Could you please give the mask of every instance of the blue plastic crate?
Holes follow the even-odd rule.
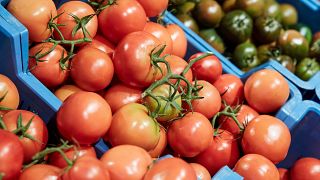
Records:
[[[320,83],[316,88],[316,92],[315,97],[316,101],[320,103]]]

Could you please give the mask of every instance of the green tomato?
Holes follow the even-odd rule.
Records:
[[[271,17],[267,17],[259,16],[255,21],[254,27],[254,31],[255,39],[262,44],[266,44],[271,43],[277,40],[281,32],[282,27],[280,23],[278,21]]]
[[[319,39],[314,42],[312,44],[310,48],[310,52],[309,53],[311,57],[314,57],[320,59],[320,39]]]
[[[281,55],[275,59],[279,62],[279,63],[290,71],[294,73],[295,71],[296,65],[296,61],[291,58],[290,56],[284,55]]]
[[[280,5],[276,2],[269,2],[271,3],[266,3],[265,6],[263,14],[265,16],[273,17],[274,18],[278,21],[281,22],[281,14]]]
[[[187,27],[193,31],[198,34],[199,32],[199,28],[196,22],[190,15],[186,14],[177,14],[176,17]]]
[[[268,44],[267,45],[263,45],[259,46],[257,50],[258,52],[258,57],[261,62],[262,63],[263,63],[271,59],[275,59],[281,55],[280,50],[280,49],[272,45]]]
[[[260,60],[258,58],[257,50],[254,44],[253,44],[249,42],[245,42],[243,43],[238,45],[235,50],[233,54],[233,60],[237,66],[241,69],[246,71],[259,65],[260,64]]]
[[[182,4],[178,6],[177,7],[178,13],[181,14],[187,14],[192,12],[190,11],[193,11],[196,5],[194,2],[187,2]]]
[[[255,18],[261,15],[262,15],[264,7],[264,0],[237,0],[236,5],[239,9],[241,9],[245,11],[253,18]]]
[[[293,6],[289,4],[281,4],[280,6],[282,21],[281,21],[284,26],[287,26],[296,24],[298,19],[297,11],[294,6]]]
[[[318,72],[320,71],[320,64],[315,60],[317,59],[305,58],[297,64],[295,74],[300,78],[303,80],[307,81],[308,80]]]
[[[225,47],[224,43],[222,39],[213,28],[211,29],[204,29],[200,31],[199,35],[206,41],[214,48],[219,52],[222,53],[224,53],[225,49]]]
[[[224,15],[224,13],[221,7],[216,1],[212,0],[200,0],[200,1],[197,5],[194,11],[194,16],[198,21],[199,23],[205,27],[217,27],[219,24],[221,20]]]
[[[236,7],[236,0],[225,0],[224,2],[223,0],[222,7],[223,11],[225,12],[229,12],[235,9]]]
[[[311,29],[307,26],[301,23],[299,23],[297,24],[289,27],[292,29],[294,29],[298,31],[301,35],[305,37],[308,43],[310,44],[312,40],[312,33]]]

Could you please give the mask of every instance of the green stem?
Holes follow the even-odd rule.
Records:
[[[2,117],[0,115],[0,128],[6,130],[7,130],[7,128],[4,122]]]
[[[193,64],[202,59],[211,55],[213,54],[211,53],[205,53],[200,56],[191,60],[190,61],[184,70],[181,74],[182,76],[186,76],[185,75],[189,70],[192,66]]]

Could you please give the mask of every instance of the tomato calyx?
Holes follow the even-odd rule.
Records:
[[[12,110],[14,109],[3,106],[0,105],[0,111],[5,111]],[[2,97],[0,97],[0,102],[2,102],[5,98],[9,92],[10,91],[6,91]]]
[[[37,140],[32,136],[27,133],[28,130],[32,122],[35,117],[35,115],[31,117],[31,118],[25,126],[22,123],[23,118],[21,113],[20,113],[17,120],[17,128],[13,131],[12,132],[12,133],[17,135],[20,139],[25,138],[27,138],[33,141],[35,141],[39,143],[41,143],[41,142]]]
[[[101,0],[93,1],[89,0],[89,2],[88,2],[90,6],[94,8],[96,12],[96,14],[98,14],[105,9],[114,4],[116,4],[116,0],[107,0],[107,4],[106,2],[105,4],[106,0]]]
[[[313,57],[320,58],[320,39],[316,40],[316,41],[312,43],[310,50],[310,55]]]

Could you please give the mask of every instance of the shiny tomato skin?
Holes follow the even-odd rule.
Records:
[[[92,39],[92,42],[91,42],[86,45],[82,47],[84,48],[89,47],[93,47],[98,49],[106,53],[111,58],[113,58],[113,55],[115,47],[112,43],[103,37],[102,35],[98,34]]]
[[[150,17],[154,17],[160,15],[163,11],[167,9],[168,4],[169,0],[160,0],[162,1],[156,0],[137,0],[143,7],[145,11],[147,16]]]
[[[94,143],[105,134],[108,130],[110,126],[112,118],[112,115],[110,107],[106,101],[102,97],[97,94],[90,92],[77,92],[72,95],[64,101],[57,114],[57,128],[60,133],[65,139],[81,145],[88,145]]]
[[[196,173],[197,177],[197,179],[202,180],[211,180],[211,176],[207,169],[203,166],[197,163],[190,163],[190,164]]]
[[[99,27],[104,36],[109,40],[115,44],[119,43],[121,39],[125,37],[127,34],[138,31],[142,31],[147,21],[146,13],[141,5],[137,1],[127,0],[116,0],[118,2],[105,9],[100,13],[98,17],[99,23]]]
[[[275,111],[279,109],[287,100],[290,92],[288,83],[284,77],[281,74],[274,70],[268,69],[265,69],[258,71],[253,74],[247,79],[245,83],[244,90],[245,97],[249,105],[257,111],[261,113],[270,113]]]
[[[264,156],[276,164],[281,161],[285,158],[288,152],[291,140],[290,132],[288,128],[282,121],[275,117],[268,115],[261,115],[250,121],[246,127],[242,138],[241,145],[243,150],[245,154],[259,154]]]
[[[105,153],[100,159],[108,171],[110,175],[110,179],[122,180],[135,179],[142,179],[147,171],[150,164],[152,164],[152,159],[148,153],[143,149],[139,147],[131,145],[121,145],[112,148]]]
[[[1,180],[10,180],[16,178],[19,174],[23,164],[23,147],[18,137],[10,132],[0,129],[0,140],[1,138],[0,145],[0,173],[3,177],[3,179]]]
[[[47,55],[39,59],[44,61],[36,62],[35,58],[29,58],[29,69],[32,74],[48,88],[52,88],[56,87],[60,85],[66,81],[69,74],[68,70],[63,70],[60,66],[60,61],[62,58],[62,53],[64,59],[67,55],[66,51],[62,46],[58,45],[57,45],[55,49]],[[29,56],[33,56],[40,51],[41,53],[45,53],[49,51],[49,49],[53,47],[54,43],[40,43],[29,49]],[[68,66],[68,61],[67,64]]]
[[[78,87],[74,85],[64,85],[62,86],[58,89],[56,90],[54,94],[58,97],[57,98],[61,100],[62,102],[66,100],[68,97],[76,92],[83,91],[83,90]]]
[[[199,80],[203,80],[207,81],[212,84],[222,75],[222,65],[219,59],[214,55],[210,55],[210,56],[204,58],[200,60],[193,64],[191,68],[195,79]],[[204,54],[205,53],[198,53],[191,56],[188,61],[190,62],[190,60],[194,59]]]
[[[162,154],[164,151],[167,145],[167,133],[165,128],[161,126],[160,127],[160,138],[155,148],[149,151],[148,152],[152,158],[159,158]]]
[[[278,168],[279,176],[280,176],[280,180],[289,180],[290,178],[290,173],[288,169],[280,168]]]
[[[18,90],[14,83],[10,80],[7,76],[0,74],[0,98],[3,100],[0,100],[0,107],[4,108],[17,109],[18,106],[20,101],[20,98]],[[9,111],[1,110],[0,111],[0,116],[8,112]]]
[[[43,164],[36,164],[24,170],[21,174],[19,178],[19,180],[27,180],[36,179],[40,180],[59,179],[61,172],[62,174],[62,169],[59,168],[51,165]]]
[[[186,55],[187,49],[187,40],[186,36],[184,32],[178,25],[174,24],[170,24],[166,26],[166,27],[171,36],[172,42],[173,42],[172,55],[174,55],[178,56],[182,58]]]
[[[188,65],[188,64],[185,60],[178,56],[174,55],[170,55],[165,58],[165,60],[169,63],[172,73],[174,74],[178,74],[180,75]],[[185,78],[190,82],[192,82],[193,78],[193,75],[192,70],[188,70],[186,74],[185,73]],[[173,79],[170,79],[171,84],[172,83],[176,83],[177,80]],[[184,86],[186,86],[186,82],[182,81],[181,80],[181,85]]]
[[[82,89],[89,91],[97,91],[101,90],[105,88],[110,84],[113,77],[114,71],[113,63],[109,56],[102,51],[98,49],[90,47],[82,49],[73,57],[71,65],[71,76],[74,82]]]
[[[257,180],[255,179],[264,180],[272,180],[279,179],[279,173],[275,165],[269,160],[263,156],[262,155],[254,154],[248,154],[239,159],[239,160],[236,164],[233,170],[241,176],[249,180]]]
[[[320,160],[315,158],[307,157],[303,158],[302,158],[296,161],[293,166],[290,170],[290,178],[293,180],[315,180],[320,178]]]

